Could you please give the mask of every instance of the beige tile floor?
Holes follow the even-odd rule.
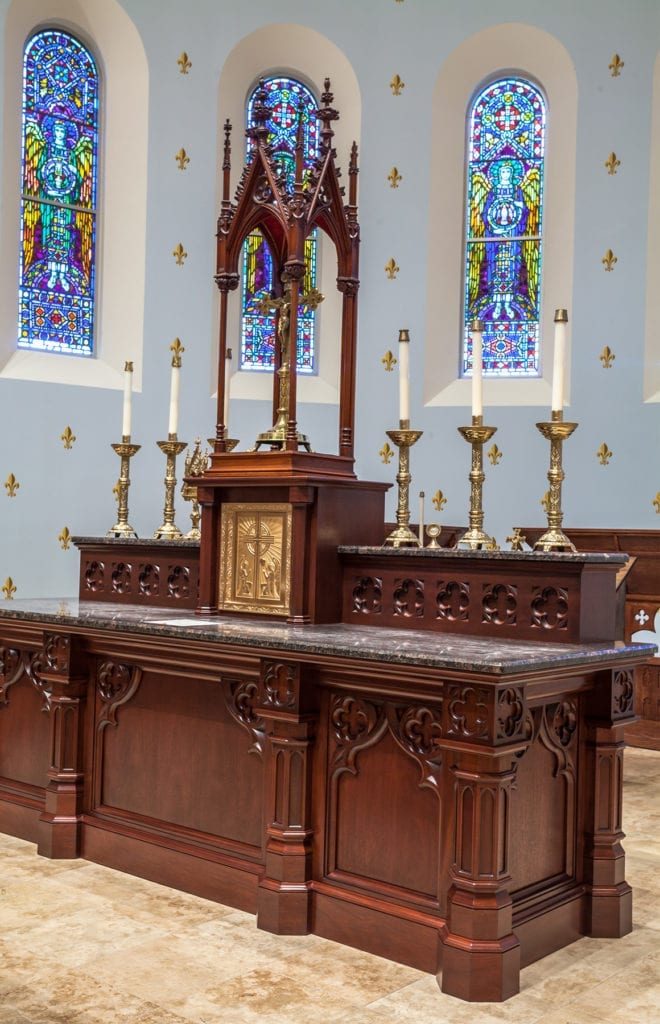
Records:
[[[660,753],[628,748],[625,757],[625,813],[627,876],[635,890],[634,931],[622,940],[583,939],[522,971],[521,993],[504,1004],[467,1004],[441,993],[433,976],[314,937],[276,937],[257,930],[252,916],[83,861],[51,861],[38,857],[32,845],[0,834],[0,1024],[255,1024],[263,1021],[292,1024],[321,1020],[323,1024],[493,1024],[506,1021],[512,1024],[594,1024],[600,1022],[659,1024],[660,1012]]]

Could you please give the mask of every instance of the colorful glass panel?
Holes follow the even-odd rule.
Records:
[[[469,326],[474,319],[483,320],[483,373],[501,377],[538,375],[540,368],[540,317],[543,193],[546,104],[539,90],[527,81],[509,77],[491,83],[479,93],[471,108],[468,147],[464,316],[464,335],[461,373],[466,376],[472,373],[472,351]]]
[[[67,33],[48,29],[29,39],[24,53],[22,137],[22,181],[19,277],[19,347],[39,351],[51,351],[89,356],[93,354],[95,252],[98,145],[98,76],[95,62],[84,46]]]
[[[272,256],[263,235],[257,229],[247,237],[243,248],[241,369],[256,370],[271,370],[274,364],[275,315],[258,311],[257,305],[263,297],[270,294],[274,285],[274,270]],[[298,121],[301,111],[303,124],[303,165],[310,166],[319,154],[318,124],[313,114],[318,106],[313,94],[301,83],[286,77],[272,77],[262,84],[267,93],[266,105],[271,111],[266,122],[268,141],[286,177],[289,188],[293,186],[295,166],[295,149]],[[315,373],[315,339],[316,319],[315,312],[300,305],[298,309],[297,352],[297,369],[299,373],[311,374]],[[301,295],[316,286],[317,268],[317,233],[315,229],[305,241],[306,270],[301,286]],[[247,106],[247,126],[253,126],[253,109],[259,85],[250,96]],[[254,143],[247,139],[247,156],[251,153]]]

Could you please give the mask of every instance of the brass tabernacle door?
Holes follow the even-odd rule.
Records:
[[[226,503],[222,504],[220,548],[221,554],[219,589],[219,609],[251,613],[288,615],[290,606],[291,540],[292,506],[287,503],[261,504]]]

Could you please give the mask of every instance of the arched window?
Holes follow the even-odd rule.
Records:
[[[98,163],[98,74],[94,58],[76,38],[60,30],[45,30],[31,37],[25,46],[23,68],[22,159],[22,188],[20,230],[19,296],[19,348],[89,356],[93,354],[94,334],[97,167]]]
[[[263,297],[269,295],[274,286],[272,257],[261,231],[255,230],[246,239],[243,252],[242,287],[242,318],[240,366],[242,370],[272,369],[274,360],[274,315],[260,312],[257,305]],[[298,120],[301,111],[304,128],[304,165],[308,166],[318,157],[319,145],[318,125],[313,113],[319,104],[307,86],[291,78],[278,76],[265,79],[263,86],[268,94],[266,105],[270,108],[268,141],[278,158],[289,185],[293,184],[295,165],[295,149]],[[315,331],[315,312],[301,304],[298,314],[297,367],[299,373],[313,374],[316,370]],[[316,287],[317,269],[317,233],[315,229],[305,241],[306,272],[301,285],[301,296]],[[247,127],[253,127],[252,113],[256,95],[261,83],[249,96],[246,112]],[[248,139],[247,151],[249,156],[252,140]]]
[[[464,330],[460,371],[465,377],[473,372],[469,324],[476,318],[484,321],[483,348],[484,373],[496,377],[538,376],[540,372],[540,344],[543,194],[546,103],[539,89],[524,79],[508,76],[492,82],[480,91],[470,107],[467,165],[467,188],[465,221]]]

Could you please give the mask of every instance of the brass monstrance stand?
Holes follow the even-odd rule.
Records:
[[[384,546],[389,545],[395,547],[408,546],[421,547],[420,538],[410,529],[409,488],[411,477],[409,466],[410,448],[422,435],[423,431],[410,429],[410,420],[400,420],[400,426],[398,430],[386,430],[387,435],[399,449],[399,466],[396,478],[398,486],[398,503],[396,516],[397,526],[384,541]]]
[[[106,533],[107,537],[121,537],[128,538],[137,537],[137,533],[128,522],[128,492],[130,484],[129,470],[130,460],[140,449],[140,445],[131,443],[129,434],[122,436],[122,442],[110,445],[120,457],[121,461],[120,475],[117,485],[118,504],[117,523]]]
[[[267,445],[273,448],[285,449],[290,406],[290,369],[289,365],[291,289],[290,281],[284,276],[284,285],[285,295],[281,298],[263,297],[255,306],[264,314],[275,312],[278,314],[277,335],[280,345],[280,356],[281,364],[277,372],[279,381],[278,390],[278,405],[276,422],[271,429],[259,434],[252,451],[257,451],[261,445]],[[316,309],[324,297],[315,288],[300,298],[300,304],[310,309]],[[306,435],[298,433],[296,443],[311,453],[311,446]]]
[[[472,425],[459,427],[459,432],[472,446],[471,470],[469,476],[471,486],[470,495],[469,528],[458,541],[457,547],[475,550],[492,547],[494,543],[493,539],[483,530],[484,515],[482,505],[482,489],[485,476],[483,469],[483,446],[493,435],[498,428],[483,425],[483,417],[472,415]]]
[[[550,485],[547,506],[547,516],[548,528],[534,544],[534,551],[576,551],[575,546],[561,529],[563,514],[561,507],[561,488],[565,474],[562,467],[562,443],[574,432],[578,425],[576,422],[564,422],[562,410],[551,410],[551,422],[541,422],[536,424],[537,428],[550,443],[550,467],[547,475]]]

